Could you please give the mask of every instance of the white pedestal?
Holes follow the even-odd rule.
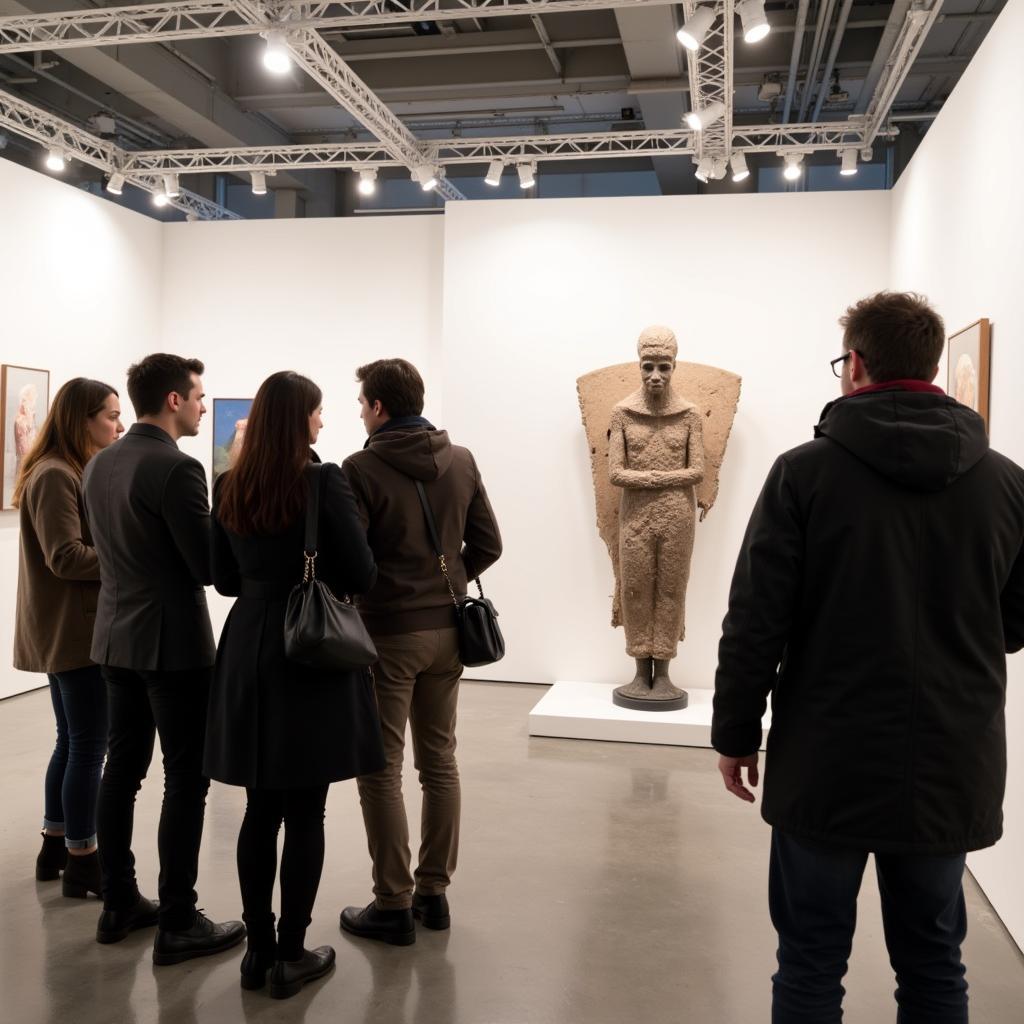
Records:
[[[713,691],[708,689],[689,689],[689,707],[678,711],[660,712],[645,712],[618,707],[611,702],[615,684],[557,681],[532,710],[529,717],[529,735],[540,736],[711,748],[710,738]],[[770,723],[770,712],[764,719],[765,734]]]

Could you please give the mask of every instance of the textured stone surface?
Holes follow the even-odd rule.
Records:
[[[590,450],[596,503],[598,530],[608,549],[612,561],[615,583],[612,618],[612,626],[622,625],[620,590],[619,552],[621,488],[612,485],[609,474],[609,430],[615,406],[638,391],[642,384],[639,363],[634,361],[597,370],[578,378],[577,386],[583,421]],[[697,407],[703,417],[704,477],[694,490],[701,519],[714,505],[718,492],[720,472],[740,395],[741,377],[727,371],[706,365],[679,361],[676,365],[671,387],[678,397]]]

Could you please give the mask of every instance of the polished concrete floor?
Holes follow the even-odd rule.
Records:
[[[99,903],[62,899],[59,883],[34,882],[43,773],[51,735],[49,697],[41,691],[0,702],[0,771],[3,813],[0,835],[0,1020],[14,1024],[227,1024],[234,1021],[351,1024],[648,1024],[757,1024],[768,1021],[774,938],[766,908],[767,829],[753,808],[727,796],[715,772],[712,751],[533,738],[526,734],[527,712],[543,693],[538,687],[466,683],[460,705],[460,762],[465,786],[461,867],[450,892],[455,926],[449,934],[421,931],[414,947],[397,948],[351,939],[337,931],[340,907],[369,900],[369,868],[354,784],[333,786],[328,806],[328,857],[307,945],[332,943],[339,953],[336,972],[287,1002],[239,990],[240,950],[175,967],[153,968],[150,957],[152,933],[137,933],[119,945],[102,947],[92,941]],[[1011,1024],[1024,1020],[1024,960],[973,881],[968,879],[970,930],[965,949],[974,1024]],[[847,987],[847,1024],[876,1024],[894,1020],[893,979],[885,956],[873,873],[869,870],[862,895],[860,922]],[[217,920],[240,915],[233,849],[244,800],[238,791],[214,784],[209,798],[199,884],[200,904]],[[140,795],[135,846],[143,892],[156,895],[155,837],[161,781],[156,767]],[[417,820],[416,789],[411,773],[406,784],[412,819]]]

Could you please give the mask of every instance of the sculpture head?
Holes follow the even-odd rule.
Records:
[[[637,347],[644,390],[649,399],[662,400],[668,395],[675,366],[678,347],[676,338],[672,330],[663,326],[653,326],[647,328],[641,333]]]

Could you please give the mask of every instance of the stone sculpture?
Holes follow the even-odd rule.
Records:
[[[677,341],[669,327],[649,327],[641,335],[638,345],[639,363],[600,370],[579,379],[578,389],[591,450],[600,531],[612,557],[616,582],[612,624],[625,627],[627,651],[636,661],[635,679],[614,691],[615,704],[647,710],[672,710],[687,706],[687,693],[673,685],[667,670],[685,633],[685,600],[698,506],[703,518],[717,497],[719,471],[739,397],[739,376],[699,364],[676,363]],[[673,377],[682,383],[673,388]]]

